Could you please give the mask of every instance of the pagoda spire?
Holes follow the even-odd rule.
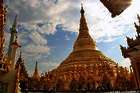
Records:
[[[84,17],[85,10],[84,12],[83,4],[81,4],[81,11],[80,9],[81,16],[80,23],[80,27],[79,31],[83,31],[84,30],[88,31],[88,28],[85,16]]]
[[[16,63],[15,68],[16,70],[18,68],[20,64],[22,64],[23,61],[22,56],[22,52],[20,51],[19,57]]]
[[[12,53],[12,46],[11,48],[12,43],[17,41],[17,32],[16,28],[17,24],[17,16],[16,14],[12,27],[10,28],[11,34],[9,45],[8,53],[8,57],[11,61]]]
[[[22,63],[23,59],[22,61],[22,52],[20,51],[19,57],[17,63]]]
[[[16,34],[17,32],[16,28],[17,24],[17,14],[16,14],[12,27],[13,30]]]
[[[36,62],[35,68],[33,76],[33,79],[38,80],[40,80],[40,78],[38,70],[38,62]]]
[[[38,62],[36,62],[35,68],[35,72],[38,73]]]
[[[74,51],[77,51],[85,49],[90,49],[95,50],[96,44],[95,46],[95,41],[93,41],[93,40],[89,34],[89,31],[86,20],[84,13],[85,15],[84,7],[83,9],[83,4],[81,4],[81,10],[80,11],[81,15],[79,29],[79,34],[77,40],[75,41],[74,48],[73,46]]]

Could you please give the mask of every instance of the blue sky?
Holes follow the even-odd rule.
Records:
[[[80,14],[80,10],[81,0],[6,0],[6,4],[8,5],[7,26],[6,35],[6,45],[8,45],[8,41],[10,36],[9,32],[9,28],[14,20],[14,16],[18,13],[18,24],[17,28],[18,32],[18,40],[22,47],[21,49],[23,57],[25,61],[26,66],[29,72],[31,72],[34,70],[35,62],[38,61],[39,65],[40,72],[45,72],[52,69],[57,67],[69,54],[72,50],[73,45],[78,33]],[[135,2],[120,15],[114,18],[111,18],[111,14],[108,11],[99,0],[84,0],[84,8],[86,12],[85,16],[86,16],[90,34],[97,43],[97,49],[101,50],[105,55],[111,58],[115,61],[121,65],[128,67],[130,64],[128,59],[124,59],[121,55],[119,46],[122,45],[127,47],[126,40],[125,36],[134,37],[136,33],[133,23],[137,21],[137,16],[140,12],[140,8],[137,3],[140,1],[134,0]]]

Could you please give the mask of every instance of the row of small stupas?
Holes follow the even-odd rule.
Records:
[[[89,34],[89,30],[87,24],[86,19],[84,15],[85,11],[84,10],[82,6],[80,11],[81,15],[80,22],[79,34],[74,44],[73,49],[73,50],[65,60],[55,69],[49,72],[46,72],[45,75],[39,76],[38,68],[37,67],[37,62],[36,64],[35,71],[33,75],[33,77],[27,79],[21,80],[21,84],[20,85],[21,89],[26,90],[26,89],[37,90],[45,90],[43,89],[50,90],[62,91],[66,90],[71,91],[92,90],[111,90],[115,89],[120,90],[124,90],[135,89],[136,87],[134,80],[135,77],[133,73],[133,71],[131,68],[130,73],[127,69],[120,66],[112,60],[104,55],[103,54],[102,52],[96,49],[96,44]]]

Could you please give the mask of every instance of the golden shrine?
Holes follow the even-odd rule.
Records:
[[[86,19],[84,15],[85,12],[82,5],[81,9],[80,13],[81,13],[80,23],[79,34],[77,39],[74,44],[73,49],[73,50],[67,58],[55,69],[49,72],[45,72],[47,73],[45,75],[40,77],[40,81],[44,89],[55,89],[56,91],[73,90],[73,91],[80,90],[101,90],[124,89],[135,88],[134,84],[130,81],[133,80],[133,77],[131,77],[133,73],[129,73],[129,71],[125,68],[118,66],[114,61],[107,57],[100,51],[96,49],[96,44],[89,34],[89,30],[87,24]],[[32,86],[32,84],[29,84],[29,86]],[[43,88],[41,87],[40,87],[41,89]],[[42,82],[47,82],[45,83]]]
[[[3,51],[4,45],[4,29],[3,29],[5,21],[5,16],[6,12],[4,7],[2,2],[2,4],[0,4],[0,11],[2,11],[0,16],[0,20],[2,20],[2,23],[0,23],[0,77],[0,92],[5,93],[18,93],[19,87],[23,90],[43,90],[70,91],[81,91],[88,90],[86,91],[105,90],[124,90],[135,89],[136,87],[136,83],[134,83],[136,72],[135,74],[135,70],[130,69],[130,73],[127,68],[124,68],[120,66],[112,60],[104,55],[102,52],[96,49],[96,45],[95,41],[91,38],[84,13],[86,13],[85,12],[82,5],[81,10],[81,12],[80,10],[81,16],[80,21],[79,34],[74,44],[73,49],[73,50],[69,55],[57,68],[45,73],[45,75],[39,75],[38,66],[37,61],[35,66],[35,70],[32,77],[29,77],[27,73],[21,53],[17,61],[15,61],[16,54],[17,48],[21,47],[20,46],[17,41],[17,32],[16,28],[17,22],[17,16],[16,16],[13,24],[11,29],[11,36],[9,44],[8,55],[4,55]],[[126,49],[122,47],[121,47],[124,55],[126,58]],[[136,25],[137,28],[140,27]],[[140,70],[136,70],[137,72]],[[138,36],[139,38],[139,33]]]

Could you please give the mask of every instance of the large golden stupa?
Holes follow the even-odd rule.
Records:
[[[84,13],[85,12],[82,5],[81,10],[81,14],[80,23],[79,34],[77,39],[73,47],[73,50],[67,58],[54,70],[49,73],[48,76],[52,75],[52,77],[56,77],[54,79],[54,81],[51,77],[50,81],[53,82],[53,83],[58,90],[68,90],[73,89],[73,86],[74,82],[79,82],[79,83],[81,87],[83,89],[87,84],[92,87],[94,86],[96,88],[100,86],[105,81],[108,85],[112,87],[115,86],[116,79],[117,75],[117,64],[113,61],[104,55],[103,54],[102,52],[96,49],[96,44],[89,34],[89,31]],[[85,84],[80,84],[83,82]],[[60,86],[60,87],[57,86],[61,85]]]
[[[96,50],[96,44],[94,40],[93,40],[89,34],[89,32],[88,28],[84,14],[84,11],[82,6],[81,11],[81,16],[80,23],[79,34],[77,40],[76,39],[75,43],[73,47],[73,50],[70,54],[60,65],[57,69],[57,70],[61,70],[65,71],[72,70],[72,68],[79,67],[79,66],[82,67],[87,67],[89,66],[93,68],[93,67],[96,68],[93,66],[106,65],[114,66],[116,65],[115,62],[108,58],[109,57],[104,56],[102,52],[98,50]]]
[[[81,91],[86,90],[84,91],[108,90],[108,91],[116,89],[118,90],[127,89],[131,89],[135,88],[134,85],[133,81],[134,77],[133,76],[133,72],[129,73],[127,69],[117,65],[116,63],[107,57],[100,51],[96,49],[96,44],[89,34],[88,25],[87,27],[86,19],[84,15],[84,10],[82,5],[81,10],[81,14],[80,23],[79,34],[77,39],[74,44],[73,49],[73,50],[70,54],[57,68],[43,74],[39,77],[37,66],[37,64],[36,63],[35,71],[33,77],[26,78],[22,80],[19,81],[23,82],[19,85],[22,85],[20,89],[43,90],[47,90],[52,91],[50,90],[61,91]]]

